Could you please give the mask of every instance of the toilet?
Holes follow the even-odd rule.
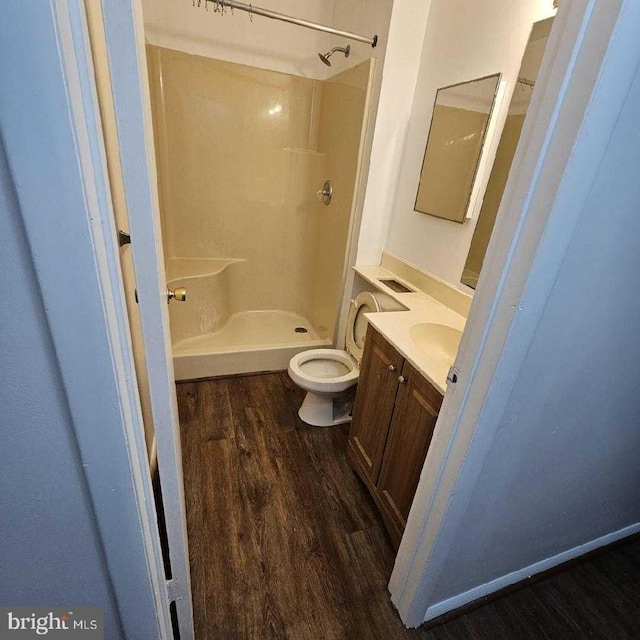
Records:
[[[298,413],[301,419],[307,424],[321,427],[339,425],[350,421],[354,395],[353,391],[358,379],[367,326],[366,313],[392,310],[401,308],[396,301],[386,294],[365,291],[359,294],[351,303],[346,326],[346,350],[332,349],[315,349],[302,352],[296,355],[290,360],[288,371],[290,378],[299,386],[308,392]]]

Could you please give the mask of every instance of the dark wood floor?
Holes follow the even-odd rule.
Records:
[[[178,384],[194,609],[197,640],[288,638],[292,640],[373,639],[419,638],[429,640],[527,638],[600,638],[609,640],[640,638],[640,543],[621,546],[430,630],[405,630],[390,603],[386,587],[395,557],[378,515],[364,487],[345,463],[346,427],[323,429],[307,427],[296,415],[304,394],[283,373]]]

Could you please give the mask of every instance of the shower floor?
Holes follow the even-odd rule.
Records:
[[[303,350],[331,346],[331,340],[321,338],[313,326],[304,316],[286,311],[273,310],[269,311],[247,311],[232,315],[221,329],[215,332],[182,340],[173,344],[173,357],[176,380],[182,380],[264,371],[285,370],[291,357]],[[298,327],[306,328],[307,332],[295,332]]]

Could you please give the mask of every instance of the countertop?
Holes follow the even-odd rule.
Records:
[[[410,337],[409,330],[415,324],[428,322],[446,325],[462,331],[466,322],[466,318],[425,293],[417,290],[407,293],[397,293],[382,282],[381,279],[395,279],[411,288],[416,288],[408,282],[381,266],[354,267],[354,271],[378,290],[388,295],[405,307],[406,311],[393,311],[364,314],[370,324],[386,338],[401,354],[407,360],[444,395],[447,385],[446,379],[451,364],[430,355],[414,343]]]

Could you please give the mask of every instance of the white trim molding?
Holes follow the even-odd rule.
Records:
[[[640,532],[640,522],[614,532],[607,534],[589,542],[575,547],[498,578],[460,594],[431,606],[427,610],[424,617],[424,622],[432,620],[444,614],[462,607],[477,600],[515,584],[526,580],[536,575],[563,564],[597,549],[611,544]]]

